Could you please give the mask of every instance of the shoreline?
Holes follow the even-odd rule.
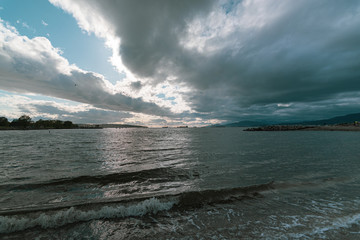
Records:
[[[360,131],[360,127],[359,125],[347,124],[342,124],[340,125],[333,125],[315,126],[295,125],[276,125],[266,126],[251,128],[244,129],[244,131]]]
[[[70,128],[14,128],[8,127],[10,128],[0,128],[0,131],[25,131],[42,130],[46,131],[47,130],[65,130],[82,129],[104,129],[100,127],[91,127],[85,128],[87,127]]]

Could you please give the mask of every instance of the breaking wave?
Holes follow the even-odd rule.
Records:
[[[37,227],[46,228],[53,228],[62,226],[67,224],[98,219],[103,219],[122,218],[132,216],[142,216],[150,213],[155,214],[160,211],[169,210],[173,206],[175,202],[162,202],[155,198],[151,198],[136,204],[127,206],[104,206],[98,210],[92,210],[86,211],[78,209],[74,207],[52,213],[47,212],[43,213],[36,217],[24,216],[0,216],[0,233],[8,233],[25,230],[31,228]]]
[[[273,189],[273,182],[270,183],[229,189],[210,190],[187,192],[177,194],[157,196],[145,199],[122,200],[109,202],[101,202],[85,203],[74,206],[59,206],[29,209],[21,209],[2,211],[0,218],[0,234],[5,234],[24,230],[36,227],[47,228],[53,228],[60,227],[67,224],[87,221],[99,219],[106,219],[123,218],[133,216],[143,216],[147,214],[155,214],[161,211],[195,208],[208,204],[213,204],[246,199],[253,198],[261,196],[260,192]]]

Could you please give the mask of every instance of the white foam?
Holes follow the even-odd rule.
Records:
[[[324,226],[320,227],[316,227],[311,234],[312,235],[323,234],[328,231],[332,230],[336,230],[342,228],[348,228],[352,226],[354,224],[359,224],[360,222],[360,214],[358,213],[353,215],[341,217],[335,219],[330,223]]]
[[[70,223],[100,219],[121,218],[131,216],[142,216],[149,213],[157,214],[157,212],[171,209],[176,202],[161,202],[155,198],[151,198],[134,205],[126,206],[105,206],[98,210],[83,211],[72,207],[66,210],[62,210],[52,214],[43,213],[34,219],[27,216],[22,217],[16,216],[0,216],[0,233],[8,233],[25,230],[33,227],[50,228],[59,227]]]

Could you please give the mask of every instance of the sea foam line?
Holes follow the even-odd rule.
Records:
[[[59,211],[54,214],[47,214],[43,213],[34,219],[28,216],[21,217],[17,216],[0,216],[0,234],[9,233],[25,230],[31,228],[38,227],[38,226],[45,229],[59,227],[67,224],[99,219],[103,219],[122,218],[132,216],[142,216],[150,213],[155,214],[160,211],[165,211],[171,209],[176,202],[162,202],[155,198],[151,198],[134,205],[126,206],[117,206],[115,207],[105,206],[98,210],[83,211],[72,207],[66,210]]]
[[[322,234],[326,233],[327,231],[340,229],[341,228],[348,228],[352,226],[354,224],[359,224],[360,222],[360,214],[358,213],[353,215],[341,217],[335,219],[329,224],[325,226],[321,227],[317,227],[312,231],[311,235]]]

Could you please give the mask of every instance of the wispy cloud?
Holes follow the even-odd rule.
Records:
[[[47,26],[48,26],[48,23],[47,23],[43,20],[41,21],[42,25]]]
[[[28,23],[23,21],[19,19],[20,20],[18,20],[15,22],[24,28],[34,33],[37,31],[32,27],[29,25],[28,24]]]
[[[30,29],[30,27],[26,22],[22,22],[21,25],[25,28]]]

